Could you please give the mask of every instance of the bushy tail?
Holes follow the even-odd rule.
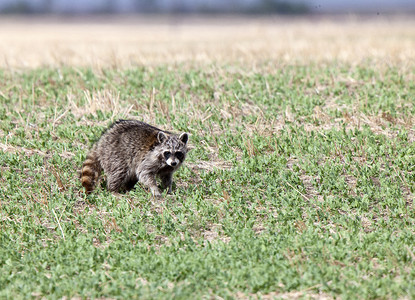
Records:
[[[100,163],[98,159],[98,156],[94,150],[92,149],[88,154],[85,161],[84,162],[81,171],[81,182],[83,187],[84,187],[87,194],[91,193],[94,189],[98,181],[100,175],[102,171],[102,168]]]

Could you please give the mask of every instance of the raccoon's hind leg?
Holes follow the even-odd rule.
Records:
[[[94,151],[90,151],[87,156],[86,159],[83,164],[81,171],[81,183],[83,187],[84,187],[87,194],[91,193],[94,189],[98,181],[100,175],[102,171],[102,168],[99,161],[98,161],[96,152]]]
[[[108,172],[107,177],[107,189],[113,192],[125,192],[131,190],[138,181],[138,180],[135,175],[133,176],[129,175],[128,173],[128,169],[119,169],[117,170]]]
[[[124,190],[124,183],[125,179],[123,175],[123,172],[109,172],[105,175],[107,175],[107,189],[112,192],[123,192]]]

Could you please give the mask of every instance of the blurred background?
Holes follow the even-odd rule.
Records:
[[[125,68],[166,64],[249,64],[253,69],[265,63],[274,66],[278,64],[318,63],[335,61],[356,64],[366,61],[406,65],[415,59],[415,0],[409,0],[249,0],[87,0],[0,0],[0,68],[26,68],[72,66],[82,66],[96,68]]]
[[[415,0],[350,0],[346,1],[330,0],[231,0],[227,1],[219,0],[90,0],[86,1],[82,0],[0,0],[0,12],[5,14],[9,13],[16,14],[20,13],[31,14],[43,14],[47,13],[64,14],[96,14],[119,13],[195,13],[204,14],[220,13],[257,14],[268,14],[272,13],[283,14],[335,13],[402,13],[415,12]]]

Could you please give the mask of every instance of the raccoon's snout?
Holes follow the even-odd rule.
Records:
[[[170,158],[166,160],[167,165],[174,167],[178,165],[179,163],[178,159],[174,158],[171,158],[170,156]]]

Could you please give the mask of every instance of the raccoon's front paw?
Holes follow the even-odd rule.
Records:
[[[153,196],[158,198],[161,197],[161,193],[159,189],[157,188],[151,188],[151,191]]]

